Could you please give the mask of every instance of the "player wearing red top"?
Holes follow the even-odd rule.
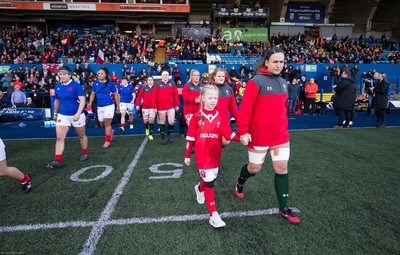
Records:
[[[235,94],[231,87],[225,84],[225,73],[227,72],[220,68],[216,68],[211,75],[211,83],[217,86],[219,91],[219,96],[218,103],[215,110],[219,111],[223,118],[228,122],[230,121],[229,113],[236,119],[238,115],[238,110],[235,98]]]
[[[197,69],[192,69],[190,75],[190,80],[184,86],[182,91],[182,95],[184,103],[184,117],[187,125],[189,125],[190,121],[191,117],[192,119],[193,114],[200,110],[200,93],[201,89],[203,86],[200,82],[200,73]]]
[[[224,227],[225,223],[220,217],[216,208],[214,193],[214,181],[218,175],[218,171],[222,150],[222,143],[223,137],[229,144],[229,140],[236,138],[235,134],[231,129],[229,125],[215,109],[218,101],[218,88],[213,85],[206,85],[201,92],[201,99],[204,104],[204,108],[193,115],[191,119],[187,135],[187,145],[185,155],[185,164],[189,166],[191,162],[190,157],[190,152],[193,146],[195,147],[195,156],[196,164],[202,179],[200,183],[194,187],[196,194],[198,203],[203,204],[206,200],[210,216],[209,223],[216,228]]]
[[[148,76],[150,77],[147,77],[147,85],[140,89],[136,101],[136,108],[139,112],[140,108],[140,104],[142,106],[142,110],[143,120],[145,125],[145,129],[146,135],[147,135],[149,140],[153,140],[154,121],[157,110],[155,106],[155,100],[156,102],[154,91],[154,81],[152,76]]]
[[[158,113],[161,137],[161,144],[164,145],[166,144],[165,136],[166,126],[166,119],[168,116],[168,133],[167,131],[168,138],[168,142],[172,142],[171,132],[172,132],[174,126],[175,116],[175,111],[179,111],[179,105],[180,105],[177,88],[173,81],[169,80],[169,74],[167,71],[163,71],[161,76],[161,80],[154,85],[154,91],[156,98],[156,108]]]
[[[220,68],[216,68],[211,75],[211,83],[217,86],[219,91],[219,95],[218,102],[216,106],[216,110],[220,113],[225,122],[230,123],[230,119],[229,112],[236,120],[238,113],[238,108],[236,103],[235,94],[232,88],[225,83],[226,79],[226,71]],[[221,173],[223,172],[223,168],[224,167],[220,166],[219,171]],[[223,146],[227,145],[226,141],[223,140]]]
[[[244,194],[243,190],[246,180],[257,173],[261,171],[266,155],[269,151],[272,160],[272,164],[275,174],[275,188],[279,204],[279,214],[291,223],[296,224],[300,223],[300,219],[293,212],[288,206],[288,163],[290,152],[289,144],[288,121],[286,113],[286,102],[288,98],[288,92],[286,82],[280,76],[284,63],[284,51],[279,48],[272,48],[266,52],[265,57],[261,60],[257,66],[258,74],[251,80],[247,84],[242,101],[239,115],[237,119],[238,131],[242,144],[248,146],[249,163],[242,167],[240,175],[236,180],[235,193],[237,197],[243,198]]]

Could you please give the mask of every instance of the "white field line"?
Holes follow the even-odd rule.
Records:
[[[197,215],[181,215],[169,216],[154,218],[142,217],[144,218],[132,218],[126,219],[110,220],[106,225],[118,225],[141,224],[145,224],[167,222],[183,222],[199,220],[206,220],[210,218],[209,214],[199,214]],[[278,208],[269,208],[271,209],[257,210],[251,211],[233,212],[229,212],[221,213],[220,216],[225,219],[226,218],[235,218],[252,217],[257,216],[278,214]],[[293,212],[301,212],[296,208],[292,208]]]
[[[132,161],[129,165],[127,170],[124,174],[114,192],[103,211],[99,219],[93,227],[89,236],[89,237],[84,245],[82,250],[80,254],[93,254],[100,239],[104,231],[104,226],[105,228],[106,223],[110,218],[120,197],[122,194],[125,187],[129,181],[134,169],[140,158],[149,139],[146,137],[139,148]]]
[[[121,225],[144,224],[158,223],[179,222],[184,222],[200,220],[206,220],[209,218],[209,214],[193,214],[191,215],[179,215],[159,217],[152,218],[148,217],[111,220],[103,221],[104,225]],[[73,222],[63,222],[48,224],[38,224],[10,226],[6,226],[0,227],[0,233],[4,232],[27,231],[36,230],[59,229],[69,228],[88,227],[94,227],[99,223],[95,221],[83,222],[85,221],[75,221]],[[259,216],[268,215],[278,214],[278,208],[272,208],[268,209],[249,211],[231,212],[227,212],[221,213],[221,218],[238,218]],[[291,208],[295,212],[301,212],[296,208]]]
[[[38,224],[21,225],[13,226],[4,226],[0,227],[0,233],[3,232],[28,231],[35,230],[60,229],[74,227],[90,227],[95,225],[97,223],[94,221],[87,222],[81,221],[75,221],[73,222],[66,222]]]

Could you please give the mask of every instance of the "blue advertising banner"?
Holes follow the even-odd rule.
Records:
[[[313,4],[295,4],[289,3],[286,13],[285,20],[285,22],[304,23],[324,23],[325,15],[325,5]]]
[[[22,119],[23,120],[38,120],[42,118],[45,110],[44,108],[5,108],[0,110],[0,120],[6,121]]]

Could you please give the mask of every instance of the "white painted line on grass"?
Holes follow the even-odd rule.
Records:
[[[0,227],[0,233],[3,232],[28,231],[35,230],[37,230],[60,229],[73,227],[77,228],[78,227],[90,227],[95,225],[96,221],[85,222],[83,221],[76,221],[72,222],[61,222],[57,223],[37,224],[22,225],[12,226],[4,226]]]
[[[201,214],[199,215],[181,215],[169,216],[154,218],[142,217],[144,218],[135,218],[112,220],[108,221],[107,225],[120,225],[141,224],[145,224],[165,222],[180,222],[200,220],[206,220],[210,218],[209,214]],[[228,212],[222,213],[219,215],[223,218],[238,218],[259,216],[266,215],[278,214],[278,208],[269,208],[271,209],[249,211],[235,212]],[[291,208],[295,212],[301,212],[296,208]]]
[[[120,197],[132,174],[135,167],[141,156],[148,141],[148,138],[146,137],[139,148],[132,161],[129,165],[127,170],[124,174],[113,194],[103,211],[99,219],[93,227],[89,236],[89,237],[84,245],[82,250],[80,254],[93,254],[100,239],[104,231],[104,228],[111,215],[114,210],[117,203]]]
[[[209,214],[194,214],[190,215],[179,215],[159,217],[152,217],[130,218],[126,219],[106,220],[104,222],[103,227],[106,225],[120,225],[143,224],[177,222],[184,222],[200,220],[206,220],[209,218]],[[93,227],[97,226],[98,222],[94,221],[87,222],[81,221],[77,221],[73,222],[62,222],[50,224],[21,225],[15,226],[8,226],[0,227],[0,232],[7,232],[24,231],[37,230],[58,229],[69,228],[76,227],[74,228],[83,227]],[[259,216],[268,215],[278,214],[278,208],[272,208],[268,209],[250,211],[228,212],[221,213],[221,218],[239,218]],[[290,208],[296,213],[301,212],[296,208]]]

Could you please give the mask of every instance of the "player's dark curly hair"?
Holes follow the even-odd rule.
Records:
[[[107,67],[102,67],[98,70],[103,70],[105,72],[106,76],[106,80],[102,88],[102,89],[107,87],[109,83],[110,79],[109,78],[109,71]]]

